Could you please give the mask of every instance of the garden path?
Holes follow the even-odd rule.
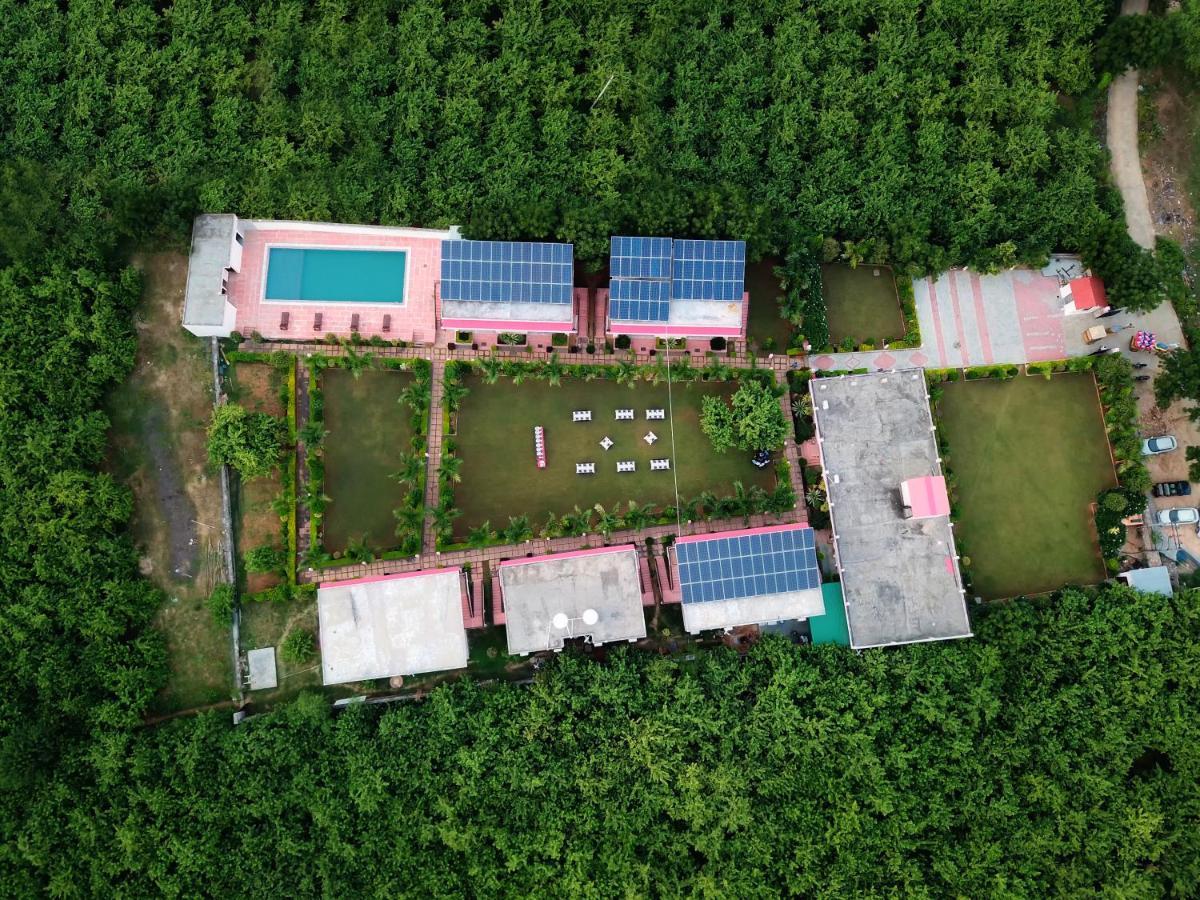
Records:
[[[441,462],[444,418],[442,406],[444,393],[445,360],[435,359],[431,360],[431,405],[428,428],[426,457],[425,506],[426,516],[424,522],[422,546],[424,556],[428,556],[436,547],[436,533],[430,513],[437,508],[439,501],[439,487],[438,470]]]

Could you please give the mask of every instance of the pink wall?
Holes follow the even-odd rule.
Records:
[[[367,338],[375,334],[390,340],[431,341],[435,338],[434,289],[440,274],[441,236],[420,237],[378,229],[355,231],[332,228],[328,230],[290,229],[282,222],[277,228],[246,221],[243,225],[245,240],[241,272],[231,274],[229,282],[230,297],[237,310],[237,330],[247,337],[256,331],[268,339],[313,340],[330,333],[345,337],[351,333],[352,315],[359,315],[359,333]],[[408,251],[405,302],[401,304],[309,303],[268,302],[262,300],[266,271],[266,250],[269,245],[327,247],[404,249]],[[287,331],[281,328],[281,313],[290,313]],[[383,333],[383,315],[391,316],[389,333]],[[321,329],[314,329],[314,316],[322,313]]]

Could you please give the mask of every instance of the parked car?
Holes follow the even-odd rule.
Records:
[[[1175,437],[1170,435],[1148,438],[1142,441],[1142,455],[1148,456],[1161,454],[1173,451],[1178,448],[1178,443]]]
[[[1169,509],[1159,510],[1156,515],[1156,522],[1161,525],[1195,524],[1200,522],[1200,509],[1194,508],[1182,507]]]
[[[1158,497],[1189,496],[1192,491],[1190,481],[1167,481],[1154,484],[1152,491],[1153,496]]]

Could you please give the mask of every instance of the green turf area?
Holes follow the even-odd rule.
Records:
[[[507,378],[489,386],[474,375],[463,380],[469,390],[458,415],[457,454],[462,458],[461,483],[455,487],[455,501],[462,514],[454,526],[458,536],[488,520],[495,529],[506,525],[510,516],[528,515],[535,526],[545,521],[548,513],[560,514],[599,503],[610,509],[619,502],[623,509],[630,499],[655,508],[674,504],[676,479],[681,501],[691,500],[707,490],[721,496],[733,493],[733,482],[770,488],[774,483],[774,469],[758,470],[750,462],[751,453],[733,450],[718,455],[699,427],[700,400],[706,394],[732,395],[736,384],[695,382],[673,385],[674,447],[667,385],[636,384],[635,389],[609,381],[586,382],[565,377],[558,388],[543,381],[528,381],[516,386]],[[545,427],[548,467],[540,470],[535,466],[533,426]],[[668,421],[646,421],[646,408],[667,408]],[[671,458],[672,471],[649,471],[651,458]],[[596,462],[596,475],[575,475],[575,462]],[[616,461],[633,459],[638,464],[635,473],[616,473]],[[594,421],[574,424],[571,411],[591,409]],[[635,421],[614,421],[614,410],[633,407]],[[652,447],[642,439],[651,430],[660,438]],[[606,452],[598,443],[608,435],[615,445]]]
[[[1105,577],[1090,509],[1099,491],[1117,485],[1092,374],[1058,374],[1049,380],[1039,377],[1019,377],[1009,380],[946,383],[938,407],[940,432],[949,446],[948,461],[957,489],[959,552],[971,561],[966,568],[975,592],[987,600],[1048,591],[1069,583],[1091,584]]]
[[[399,456],[412,450],[411,409],[398,401],[400,394],[412,379],[408,373],[383,370],[366,370],[357,378],[346,370],[331,368],[321,373],[321,388],[324,399],[324,421],[327,434],[324,443],[325,465],[324,493],[330,498],[323,524],[323,546],[330,552],[343,551],[352,539],[364,538],[370,547],[385,550],[396,545],[394,509],[401,505],[405,489],[389,476],[397,471]]]
[[[905,329],[903,316],[891,267],[862,264],[855,268],[842,264],[824,264],[821,268],[830,338],[835,346],[845,339],[853,339],[856,343],[898,339],[904,337]]]
[[[745,284],[750,300],[748,319],[748,336],[753,345],[763,352],[785,352],[789,345],[794,329],[790,322],[780,316],[779,297],[784,293],[774,272],[776,267],[782,265],[782,260],[776,257],[768,257],[746,266]]]

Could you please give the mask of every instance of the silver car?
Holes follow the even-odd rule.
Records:
[[[1164,509],[1158,511],[1156,515],[1156,522],[1161,525],[1176,525],[1200,523],[1200,510],[1193,507],[1182,507],[1178,508]]]

